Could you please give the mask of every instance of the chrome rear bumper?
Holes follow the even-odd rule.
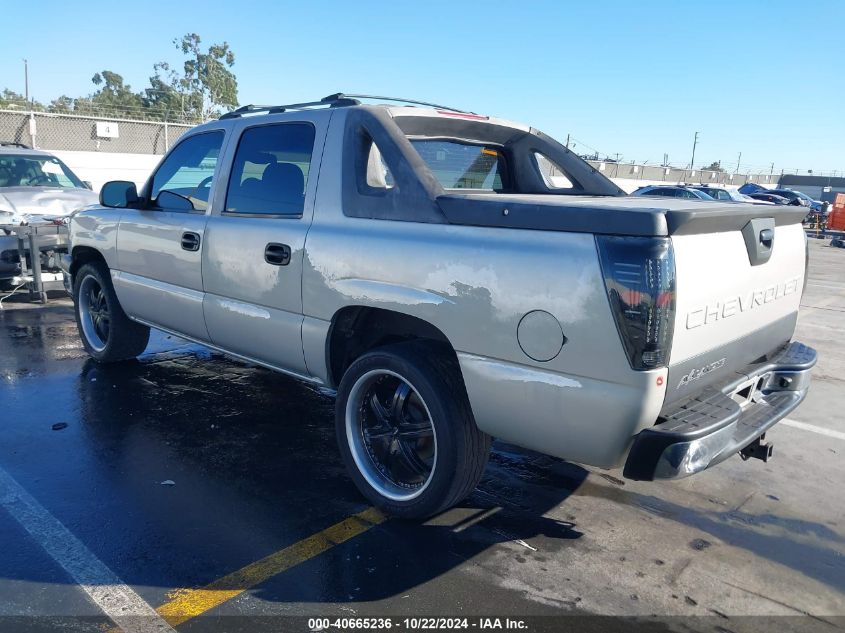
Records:
[[[795,409],[805,398],[809,387],[811,371],[817,357],[815,350],[798,342],[789,345],[767,365],[755,368],[754,372],[720,389],[709,387],[692,399],[661,412],[659,424],[636,435],[625,465],[624,474],[626,478],[642,480],[681,478],[701,471],[722,461],[758,440],[769,429]]]

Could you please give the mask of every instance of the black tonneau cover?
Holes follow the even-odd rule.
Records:
[[[449,192],[436,198],[438,205],[450,224],[604,234],[642,236],[660,236],[707,233],[741,230],[753,218],[774,218],[776,225],[796,224],[802,221],[808,211],[803,207],[727,203],[654,197],[574,196],[522,194],[470,193]]]

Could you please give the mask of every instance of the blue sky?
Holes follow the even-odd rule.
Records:
[[[198,32],[206,43],[228,41],[235,53],[241,103],[287,102],[317,98],[338,91],[386,94],[427,100],[528,123],[562,140],[571,133],[577,150],[622,154],[622,159],[660,163],[667,152],[673,165],[689,162],[694,131],[700,132],[696,166],[719,159],[731,171],[742,151],[742,167],[786,169],[845,170],[845,48],[840,32],[845,21],[845,1],[640,1],[474,2],[430,0],[423,2],[281,2],[150,1],[137,3],[87,1],[72,3],[45,0],[41,3],[8,3],[3,11],[6,25],[0,45],[0,86],[23,92],[23,57],[29,58],[31,93],[44,102],[64,93],[74,97],[94,91],[91,75],[104,69],[117,71],[137,90],[146,86],[154,62],[181,60],[171,41],[187,32]]]

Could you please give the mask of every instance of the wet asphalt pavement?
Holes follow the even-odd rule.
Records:
[[[821,357],[809,398],[789,419],[814,426],[780,425],[768,435],[775,445],[775,460],[768,464],[736,458],[693,478],[668,483],[624,482],[619,471],[592,470],[498,443],[479,489],[459,507],[420,525],[388,519],[365,524],[359,535],[316,551],[281,556],[286,562],[251,586],[238,576],[223,582],[233,595],[176,626],[179,631],[252,630],[308,630],[277,616],[561,615],[568,614],[706,616],[682,625],[708,629],[749,630],[772,624],[746,616],[802,616],[777,622],[780,629],[845,625],[845,343],[845,252],[813,241],[811,276],[796,338],[818,348]],[[343,471],[334,440],[332,399],[309,386],[157,332],[139,361],[100,367],[84,354],[67,299],[36,308],[6,300],[0,313],[0,475],[14,482],[98,561],[118,579],[154,610],[181,598],[191,601],[190,592],[303,541],[369,508]],[[33,534],[32,522],[22,521],[14,496],[0,486],[0,630],[50,630],[56,627],[102,631],[112,625],[60,562],[44,548],[43,539],[68,540],[66,532]]]

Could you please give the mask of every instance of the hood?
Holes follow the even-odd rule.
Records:
[[[89,189],[69,188],[24,186],[26,187],[4,187],[0,189],[0,223],[18,224],[30,221],[30,217],[40,219],[60,217],[64,217],[81,208],[98,203],[98,195]],[[6,214],[2,214],[3,211],[12,212],[11,218]]]

